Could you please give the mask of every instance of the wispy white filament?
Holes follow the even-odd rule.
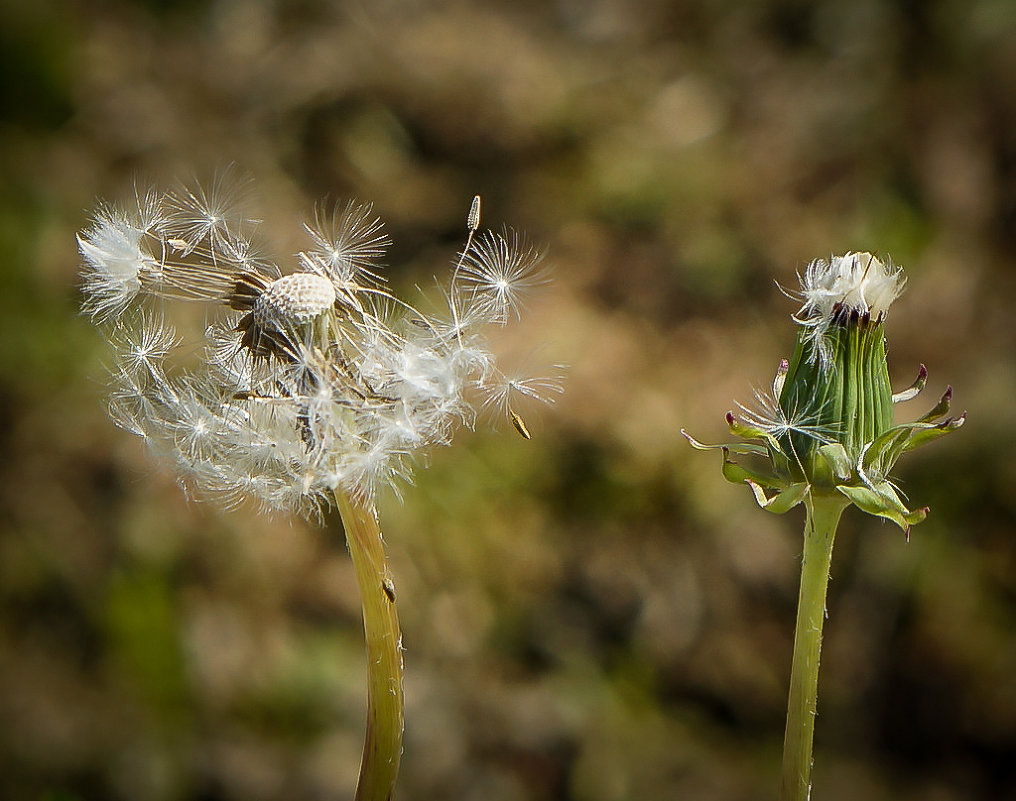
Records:
[[[813,356],[823,361],[827,360],[825,336],[831,326],[838,320],[847,320],[851,314],[867,317],[877,323],[884,319],[890,306],[902,292],[906,282],[902,269],[888,260],[884,262],[872,254],[864,252],[851,252],[844,255],[812,261],[800,277],[801,289],[796,296],[804,303],[793,319],[810,330],[809,336],[814,345]]]
[[[805,303],[797,317],[806,319],[831,316],[840,308],[856,311],[861,314],[868,314],[875,319],[882,319],[892,303],[901,293],[905,283],[901,268],[893,265],[891,261],[883,262],[872,254],[852,252],[826,260],[819,259],[810,263],[801,279],[801,295]]]

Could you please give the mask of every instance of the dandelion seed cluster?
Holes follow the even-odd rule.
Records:
[[[232,176],[218,177],[211,186],[137,192],[130,206],[103,204],[95,214],[92,226],[77,237],[83,261],[84,309],[108,335],[114,351],[110,410],[115,421],[173,459],[191,486],[229,506],[251,497],[265,507],[315,515],[339,491],[370,500],[379,487],[411,476],[412,458],[431,445],[447,443],[458,424],[472,425],[480,409],[497,410],[521,430],[515,404],[524,397],[549,402],[562,390],[556,368],[540,377],[509,376],[499,369],[483,330],[520,317],[523,295],[546,280],[540,253],[515,231],[479,232],[479,198],[469,210],[466,244],[456,260],[436,314],[426,314],[395,296],[379,270],[389,240],[369,203],[320,208],[306,228],[311,246],[297,256],[296,270],[285,273],[255,244],[256,222],[244,215],[241,186]],[[203,340],[194,347],[177,334],[172,319],[173,301],[201,302],[208,307]]]
[[[844,322],[849,315],[862,316],[876,324],[883,322],[890,306],[901,294],[907,282],[902,270],[888,259],[884,262],[872,254],[863,252],[851,252],[844,255],[812,261],[800,278],[801,288],[798,297],[804,303],[793,319],[808,330],[813,347],[810,357],[828,363],[831,356],[826,336],[832,325]]]

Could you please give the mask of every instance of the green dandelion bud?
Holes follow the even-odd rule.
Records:
[[[930,412],[913,423],[893,424],[893,404],[916,397],[928,380],[924,364],[912,386],[894,395],[889,380],[884,322],[890,305],[898,297],[905,283],[901,269],[868,253],[849,253],[843,256],[811,262],[801,279],[801,308],[793,318],[799,327],[793,358],[780,364],[771,394],[757,392],[754,407],[740,406],[741,415],[727,414],[731,432],[750,441],[709,447],[688,437],[697,448],[720,448],[723,452],[723,475],[733,482],[749,484],[762,508],[782,514],[811,496],[833,494],[869,513],[891,520],[905,531],[926,517],[927,508],[907,509],[889,475],[900,455],[962,426],[966,416],[948,417],[951,387]],[[761,465],[743,464],[730,455],[757,457]]]

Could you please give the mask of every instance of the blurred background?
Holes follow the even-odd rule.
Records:
[[[0,0],[0,798],[54,801],[262,801],[351,797],[362,741],[365,684],[358,596],[337,518],[322,526],[193,503],[136,439],[116,429],[105,416],[103,339],[78,312],[76,235],[98,199],[128,196],[138,174],[166,184],[234,162],[255,177],[264,231],[284,266],[305,243],[300,227],[320,198],[372,200],[394,240],[387,275],[403,291],[448,273],[473,193],[483,194],[486,226],[516,225],[546,246],[557,280],[501,338],[500,350],[570,364],[566,393],[554,407],[527,415],[532,442],[509,430],[462,432],[453,447],[433,452],[414,485],[380,500],[404,628],[408,725],[399,798],[504,801],[742,800],[776,798],[803,520],[800,508],[781,518],[759,512],[749,492],[721,480],[719,455],[691,451],[679,429],[711,442],[726,438],[723,413],[767,383],[793,344],[792,303],[780,292],[812,258],[871,249],[906,266],[910,285],[888,319],[893,385],[908,386],[922,361],[931,372],[927,394],[897,410],[907,420],[921,415],[950,383],[970,422],[959,432],[903,460],[896,472],[912,504],[933,509],[907,542],[899,530],[850,509],[838,533],[821,678],[814,781],[816,799],[1016,799],[1016,372],[1013,361],[1016,222],[1016,5],[1011,0],[695,1],[157,0]]]

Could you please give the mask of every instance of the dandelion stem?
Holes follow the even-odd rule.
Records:
[[[802,567],[782,766],[781,801],[806,801],[810,797],[814,729],[817,706],[817,688],[825,606],[834,538],[839,519],[848,502],[840,496],[815,494],[807,506]]]
[[[366,732],[355,801],[389,801],[393,795],[401,758],[403,727],[403,662],[400,631],[394,597],[394,588],[387,565],[383,538],[372,502],[355,500],[339,489],[335,494],[360,590],[366,643],[368,683]]]

